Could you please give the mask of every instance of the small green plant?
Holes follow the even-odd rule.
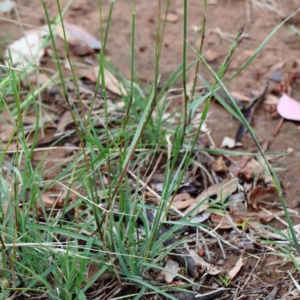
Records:
[[[244,231],[245,232],[248,221],[252,218],[248,217],[250,218],[246,218],[246,220],[241,223],[238,223],[237,226],[240,227],[241,227],[242,231]]]
[[[219,276],[219,278],[225,287],[228,287],[231,283],[231,279],[229,275],[228,275],[224,277],[223,276]]]

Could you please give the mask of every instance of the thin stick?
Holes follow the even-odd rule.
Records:
[[[273,136],[276,136],[279,132],[281,128],[282,127],[284,122],[284,118],[281,118],[274,132],[273,131]]]

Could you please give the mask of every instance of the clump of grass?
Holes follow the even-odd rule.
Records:
[[[20,100],[20,79],[28,77],[25,69],[19,73],[9,67],[7,77],[0,82],[14,97],[14,106],[7,105],[3,93],[0,108],[5,109],[14,116],[16,128],[0,156],[0,161],[4,172],[0,173],[0,198],[6,209],[1,208],[1,230],[0,241],[2,250],[1,273],[2,280],[8,280],[10,284],[2,287],[1,298],[8,298],[12,290],[26,297],[38,296],[53,299],[94,299],[93,287],[107,278],[115,278],[117,283],[110,293],[116,293],[115,299],[140,299],[145,296],[158,295],[171,299],[176,299],[171,292],[178,291],[193,293],[190,287],[195,284],[188,277],[178,274],[187,284],[179,288],[144,279],[163,266],[163,262],[172,249],[164,244],[183,224],[190,224],[188,214],[178,221],[166,222],[167,213],[172,213],[172,205],[168,200],[177,190],[197,150],[196,146],[201,127],[207,115],[213,93],[221,87],[232,102],[231,113],[246,126],[262,155],[274,180],[289,222],[293,244],[296,250],[300,252],[291,221],[282,197],[279,181],[269,164],[251,128],[228,92],[222,80],[233,54],[239,43],[242,30],[237,35],[236,39],[218,73],[214,72],[202,56],[205,31],[205,17],[202,28],[202,40],[198,50],[194,50],[197,55],[196,61],[189,67],[186,62],[187,1],[184,1],[183,64],[178,67],[158,92],[161,42],[163,38],[165,22],[161,21],[162,8],[159,0],[158,7],[155,52],[155,74],[153,84],[147,93],[135,83],[135,34],[136,2],[128,3],[132,16],[131,73],[130,81],[126,81],[122,76],[105,58],[105,50],[115,2],[111,2],[106,31],[101,27],[100,34],[103,47],[99,55],[99,67],[98,81],[102,88],[104,125],[99,129],[96,124],[100,117],[92,115],[95,98],[91,103],[88,114],[84,114],[78,84],[69,55],[65,32],[65,50],[75,86],[77,90],[81,109],[77,107],[70,100],[55,45],[56,41],[45,1],[42,1],[50,33],[49,38],[54,50],[54,58],[63,95],[73,118],[76,134],[79,140],[77,152],[70,160],[64,163],[63,171],[51,180],[45,180],[43,175],[45,158],[35,167],[31,159],[36,148],[40,125],[38,104],[36,97],[45,86],[37,90],[31,88],[25,103]],[[148,161],[155,161],[160,153],[166,153],[163,187],[157,207],[149,205],[141,191],[145,180],[138,166]],[[121,97],[124,104],[124,109],[118,108],[123,117],[112,126],[109,109],[111,105],[106,89],[105,69],[109,70],[118,78],[128,93]],[[181,77],[184,93],[184,106],[177,109],[184,114],[175,127],[169,122],[171,117],[164,117],[169,105],[168,90]],[[60,215],[52,208],[47,210],[42,199],[44,191],[49,190],[55,183],[65,188],[66,193]],[[214,78],[214,82],[206,95],[196,99],[195,88],[200,63],[207,68]],[[32,145],[28,146],[22,118],[29,106],[33,107],[37,117]],[[188,121],[202,102],[206,102],[200,122],[192,137],[185,137],[186,132],[193,129]],[[196,71],[191,100],[187,98],[186,83],[186,71],[196,65]],[[270,34],[254,54],[230,80],[237,76],[258,54],[273,35],[283,23],[280,23]],[[8,161],[8,148],[14,137],[18,148]],[[60,2],[56,1],[59,11],[59,18],[64,32],[63,17]],[[160,230],[163,224],[170,224],[169,231],[161,235]],[[148,211],[155,211],[153,221],[149,222]],[[143,228],[143,235],[137,233],[138,222]],[[99,0],[99,10],[102,21],[102,2]],[[68,212],[74,216],[70,221],[66,218]],[[74,193],[78,198],[74,201],[69,201]],[[83,192],[77,194],[74,186]],[[168,12],[169,0],[164,13]],[[11,177],[13,184],[8,184]],[[103,290],[103,297],[108,295]],[[22,210],[18,207],[21,202]]]

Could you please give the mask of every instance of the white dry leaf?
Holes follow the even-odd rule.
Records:
[[[171,259],[168,259],[165,266],[163,271],[161,273],[164,277],[166,282],[171,283],[177,275],[181,268],[177,262]]]
[[[100,50],[101,48],[101,42],[96,38],[84,29],[82,27],[66,22],[64,22],[64,26],[66,37],[67,42],[71,45],[75,45],[79,42],[85,43],[89,47],[95,50]],[[64,34],[63,29],[61,24],[58,24],[55,29],[55,33],[59,36],[58,37],[64,40]]]
[[[191,223],[195,223],[198,224],[202,223],[208,219],[210,217],[211,213],[212,212],[204,211],[202,213],[194,217],[190,220]]]
[[[119,96],[123,96],[121,95],[127,96],[128,94],[125,88],[117,79],[108,69],[104,69],[104,72],[106,89],[115,94]],[[98,66],[94,68],[94,72],[96,76],[98,76],[99,68]],[[101,82],[101,74],[100,76],[100,84]]]
[[[172,158],[171,157],[173,145],[173,141],[174,139],[172,135],[170,134],[166,134],[165,138],[166,138],[167,143],[168,155],[168,159]]]
[[[207,262],[202,258],[201,258],[195,250],[189,249],[189,253],[190,255],[194,260],[197,266],[205,270],[205,272],[211,275],[216,275],[222,272],[223,270],[215,266],[210,264]]]
[[[25,66],[31,64],[35,66],[39,65],[40,61],[44,54],[44,49],[43,45],[44,39],[48,34],[47,26],[43,26],[36,30],[25,31],[25,36],[17,40],[8,46],[8,48],[5,52],[6,60],[6,65],[11,65],[11,59],[14,66]]]
[[[9,0],[3,0],[1,1],[0,2],[0,12],[4,13],[8,13],[11,12],[16,5],[16,2]]]
[[[226,147],[230,149],[235,147],[236,145],[235,140],[232,138],[225,136],[223,139],[222,144],[221,142],[221,146],[222,148]]]

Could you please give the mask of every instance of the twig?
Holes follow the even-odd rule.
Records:
[[[226,261],[227,257],[224,250],[221,242],[219,238],[218,240],[218,244],[222,253],[224,261],[225,259]]]
[[[281,128],[282,127],[284,122],[284,118],[281,117],[281,118],[278,125],[277,126],[274,132],[273,131],[273,136],[276,136],[279,132]]]

